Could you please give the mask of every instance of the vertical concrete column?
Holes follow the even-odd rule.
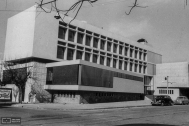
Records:
[[[136,51],[138,51],[137,55],[137,59],[139,59],[139,50]]]
[[[27,79],[29,80],[26,82],[25,90],[25,94],[23,94],[24,96],[24,101],[25,103],[29,102],[29,94],[31,91],[31,84],[34,83],[31,79]]]
[[[119,61],[120,60],[116,59],[116,68],[119,69]]]
[[[127,71],[130,71],[130,62],[128,60],[127,65]]]
[[[85,45],[86,45],[86,33],[84,33],[83,40],[82,44]]]
[[[74,39],[74,43],[78,43],[77,42],[78,33],[76,29]]]
[[[117,48],[117,53],[119,56],[119,53],[120,47],[118,43]]]
[[[143,65],[141,65],[141,72],[143,75]]]
[[[93,56],[92,52],[91,54],[90,52],[90,62],[92,62]]]
[[[132,65],[133,63],[132,68],[132,72],[134,72],[135,67],[135,63],[133,61]]]
[[[100,64],[100,55],[98,53],[97,58],[97,64]]]
[[[141,56],[141,60],[145,61],[144,60],[143,54],[144,55],[143,51],[142,50]]]
[[[107,40],[105,40],[104,50],[107,51]]]
[[[107,56],[104,56],[104,66],[107,66]]]
[[[122,60],[122,70],[124,70],[124,60]]]
[[[91,38],[91,42],[90,43],[92,44],[89,46],[93,48],[93,46],[94,40],[93,42],[94,38],[92,33]]]
[[[77,51],[78,50],[74,49],[73,60],[76,60]]]
[[[83,51],[82,54],[82,60],[85,60],[85,51]]]
[[[69,41],[68,40],[68,34],[69,30],[70,29],[66,28],[65,40]]]
[[[137,73],[139,73],[139,62],[137,65]]]
[[[127,57],[130,57],[130,45],[127,49],[128,49],[127,52],[128,50]]]
[[[111,48],[110,52],[114,53],[113,52],[113,43],[111,41]]]
[[[65,47],[64,58],[64,60],[67,60],[67,53],[68,49],[69,48]]]
[[[110,62],[110,67],[113,67],[113,57],[111,57]]]
[[[98,42],[97,49],[100,49],[100,42],[101,44],[100,38],[98,38]]]

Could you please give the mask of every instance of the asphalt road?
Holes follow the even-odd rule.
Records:
[[[71,110],[67,111],[47,110],[41,110],[31,109],[12,107],[8,107],[0,108],[0,117],[21,117],[21,125],[26,126],[84,126],[82,125],[89,126],[116,126],[170,126],[189,126],[189,105],[175,105],[173,106],[159,106],[137,107],[132,108],[112,109],[90,110]],[[7,126],[9,125],[4,125]]]

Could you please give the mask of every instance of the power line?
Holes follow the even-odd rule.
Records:
[[[88,5],[81,7],[83,8],[88,8],[100,6],[108,5],[118,3],[124,2],[129,0],[111,0],[113,1],[99,3],[97,4],[91,4],[94,6]],[[7,9],[7,0],[6,1],[6,9],[4,10],[0,10],[1,11],[8,11],[12,12],[13,11],[18,12],[25,11],[23,10],[15,10]],[[43,12],[42,10],[41,12]]]
[[[83,8],[95,7],[100,6],[108,5],[118,3],[125,2],[129,0],[113,0],[115,1],[104,2],[96,4],[93,4],[94,6],[87,5],[82,7]]]

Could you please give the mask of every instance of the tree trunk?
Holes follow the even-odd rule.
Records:
[[[22,103],[22,89],[19,85],[19,103]]]

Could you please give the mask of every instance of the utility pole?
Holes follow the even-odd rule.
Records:
[[[168,80],[169,76],[167,76],[166,78],[165,76],[165,80],[167,80],[167,95],[168,93],[168,87],[169,81]]]
[[[171,84],[176,82],[169,82],[169,76],[167,76],[166,75],[165,80],[167,80],[166,84],[167,82],[167,93],[165,94],[168,94],[169,83],[171,83]]]

